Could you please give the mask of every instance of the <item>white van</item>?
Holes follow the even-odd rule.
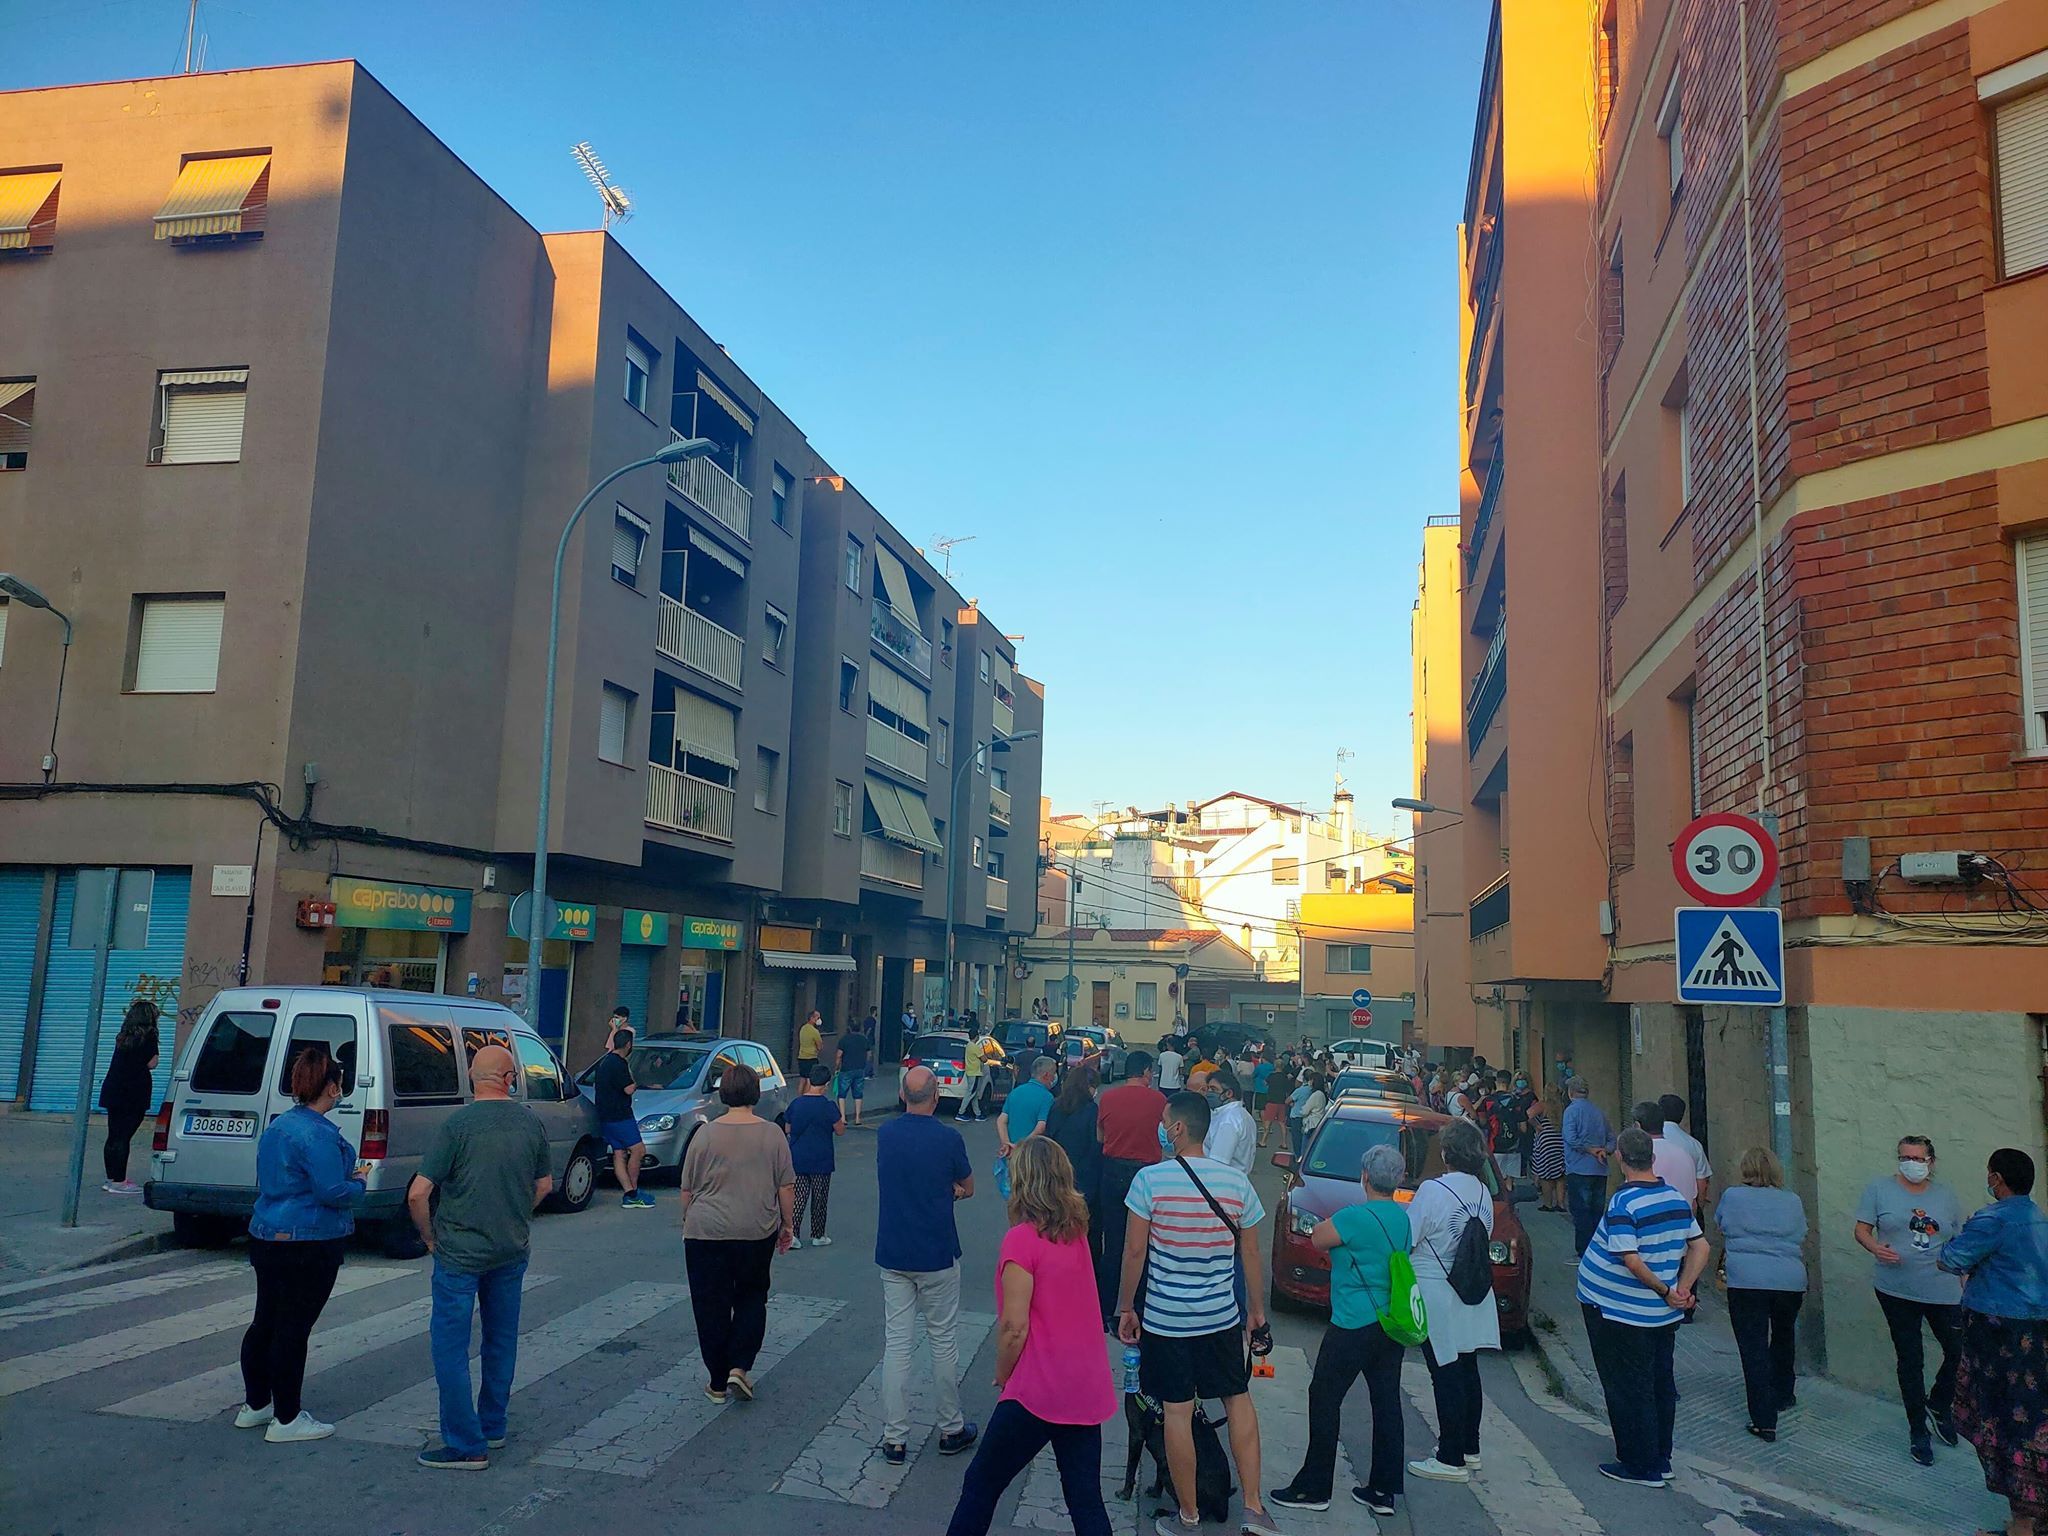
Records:
[[[468,1062],[487,1043],[510,1048],[521,1070],[516,1095],[541,1119],[554,1155],[554,1208],[578,1212],[590,1203],[604,1154],[594,1121],[552,1050],[515,1014],[495,1002],[394,990],[294,986],[232,988],[216,995],[184,1044],[156,1124],[145,1205],[172,1213],[179,1239],[196,1244],[224,1243],[246,1223],[257,1197],[257,1144],[264,1127],[295,1104],[289,1086],[291,1060],[306,1044],[324,1044],[343,1068],[343,1097],[329,1115],[372,1168],[355,1212],[360,1223],[385,1223],[398,1244],[410,1240],[404,1205],[408,1187],[438,1129],[454,1110],[473,1100]]]
[[[1375,1070],[1399,1070],[1395,1047],[1388,1043],[1361,1038],[1351,1038],[1334,1042],[1329,1049],[1333,1063],[1341,1070],[1347,1068],[1365,1068]]]

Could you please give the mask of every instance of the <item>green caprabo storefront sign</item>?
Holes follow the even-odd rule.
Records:
[[[471,928],[471,891],[337,876],[331,880],[331,895],[336,907],[336,924],[343,927],[465,933]]]

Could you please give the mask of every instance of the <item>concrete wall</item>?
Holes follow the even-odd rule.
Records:
[[[1425,527],[1411,631],[1415,765],[1414,794],[1442,809],[1413,815],[1415,862],[1415,1038],[1428,1050],[1474,1044],[1475,1019],[1470,987],[1471,965],[1464,838],[1460,818],[1467,814],[1462,709],[1460,583],[1463,565],[1457,525]]]

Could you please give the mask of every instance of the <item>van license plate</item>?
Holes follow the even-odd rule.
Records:
[[[218,1115],[188,1114],[185,1129],[186,1135],[204,1137],[247,1138],[255,1134],[254,1117],[236,1114]]]

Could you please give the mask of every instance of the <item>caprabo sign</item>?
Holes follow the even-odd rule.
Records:
[[[471,928],[471,891],[337,876],[331,881],[331,896],[336,908],[336,924],[344,927],[465,933]]]

